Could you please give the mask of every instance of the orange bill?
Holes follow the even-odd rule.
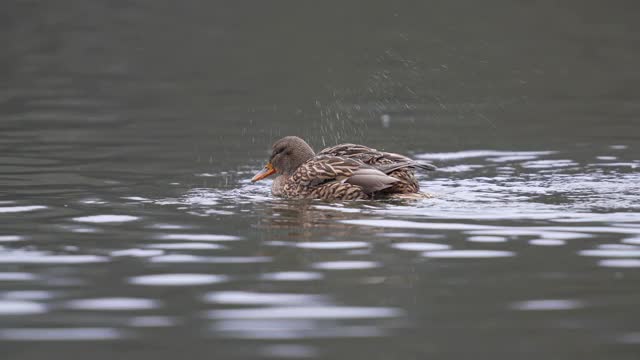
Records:
[[[275,168],[274,168],[270,162],[269,162],[265,167],[250,180],[254,182],[261,180],[270,176],[276,172]]]

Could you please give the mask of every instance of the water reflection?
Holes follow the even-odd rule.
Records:
[[[345,3],[338,9],[323,3],[251,4],[202,2],[192,7],[176,2],[131,1],[106,4],[90,1],[0,3],[2,49],[0,97],[0,334],[3,358],[30,360],[65,353],[81,358],[174,358],[182,356],[233,358],[415,359],[420,358],[527,358],[636,359],[639,340],[637,324],[640,272],[640,189],[637,90],[637,13],[632,6],[509,2],[494,6],[448,2],[405,5],[370,1],[366,5]],[[273,199],[268,185],[248,182],[273,140],[289,134],[303,135],[317,148],[339,142],[356,142],[437,162],[440,171],[419,179],[423,188],[437,196],[428,200],[331,203]]]
[[[542,300],[530,300],[516,303],[512,304],[512,308],[516,310],[527,311],[544,311],[565,310],[579,309],[585,305],[582,302],[574,300],[560,299],[546,299]]]
[[[515,253],[510,251],[490,250],[448,250],[446,251],[425,251],[422,255],[429,258],[442,258],[457,259],[480,258],[495,258],[508,257],[515,256]]]
[[[0,339],[6,341],[108,341],[123,338],[124,333],[118,329],[110,328],[21,328],[5,328],[0,330]]]
[[[155,274],[153,275],[146,275],[133,277],[129,279],[130,283],[135,285],[156,286],[192,286],[205,285],[228,281],[226,276],[206,274]]]
[[[0,316],[17,316],[35,314],[43,313],[47,311],[47,307],[42,304],[30,301],[12,300],[0,300]]]
[[[228,310],[213,310],[208,312],[207,317],[214,319],[356,319],[363,318],[367,319],[374,318],[394,318],[403,315],[403,312],[397,309],[389,308],[346,307],[335,306],[329,307],[307,306],[301,307],[273,308],[264,309],[251,308]]]
[[[324,277],[322,273],[305,271],[281,271],[283,272],[265,273],[260,275],[260,280],[271,281],[308,281],[319,280]]]
[[[81,299],[69,301],[66,305],[67,308],[78,310],[111,311],[134,310],[145,310],[158,308],[161,304],[157,301],[152,299],[134,298],[125,298],[121,297],[119,298],[105,298],[85,299]]]

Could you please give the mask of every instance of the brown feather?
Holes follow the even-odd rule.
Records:
[[[353,144],[342,144],[327,148],[316,154],[302,139],[295,137],[287,137],[276,142],[271,160],[279,160],[274,165],[282,164],[283,171],[277,171],[280,175],[271,186],[273,195],[294,198],[311,198],[331,200],[345,200],[370,199],[378,195],[393,196],[404,194],[421,194],[419,184],[414,173],[414,169],[432,170],[436,168],[429,164],[416,161],[399,154],[384,152],[361,145]]]

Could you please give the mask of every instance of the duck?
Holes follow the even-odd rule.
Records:
[[[414,198],[431,197],[427,194],[420,193],[420,186],[415,175],[415,170],[436,170],[435,166],[429,163],[415,160],[400,154],[380,151],[363,145],[347,143],[326,148],[317,153],[305,140],[297,136],[287,136],[278,140],[273,144],[270,158],[262,170],[253,176],[251,182],[260,181],[272,175],[277,175],[272,184],[271,191],[274,196],[285,198],[330,200],[368,200],[380,198]]]

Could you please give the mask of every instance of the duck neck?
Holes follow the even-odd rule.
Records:
[[[293,166],[289,169],[282,174],[284,175],[291,176],[300,166],[309,160],[315,157],[315,153],[313,149],[305,142],[301,143],[294,151],[293,160],[292,162]]]
[[[289,175],[278,175],[274,180],[272,184],[272,194],[275,196],[283,196],[285,184],[289,177]]]

